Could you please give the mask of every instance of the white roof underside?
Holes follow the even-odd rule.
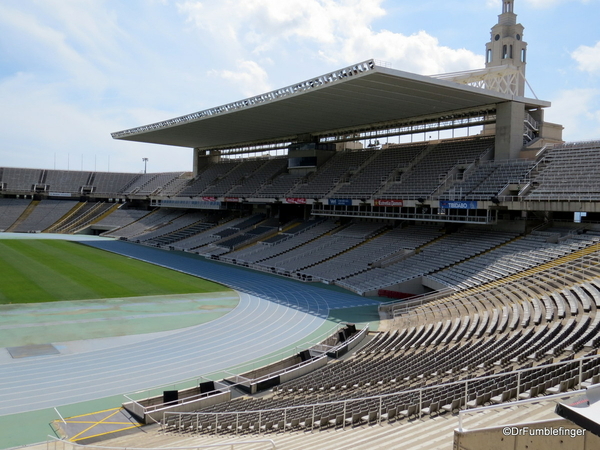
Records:
[[[222,106],[153,124],[113,133],[115,139],[206,149],[274,141],[294,141],[300,135],[330,132],[428,116],[475,108],[488,108],[492,105],[508,101],[519,101],[531,108],[551,106],[548,102],[514,96],[378,66],[372,60],[259,96]]]

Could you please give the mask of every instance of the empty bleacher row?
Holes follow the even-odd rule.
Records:
[[[139,219],[125,226],[113,231],[106,233],[107,236],[131,239],[135,238],[135,237],[149,232],[156,228],[167,225],[168,224],[175,219],[185,214],[187,210],[161,208],[143,216]]]
[[[473,229],[464,229],[440,239],[423,248],[420,252],[398,262],[385,267],[374,268],[368,271],[344,279],[336,283],[341,286],[361,294],[395,285],[439,270],[452,265],[497,246],[515,237],[515,234],[500,232],[489,232]]]
[[[10,228],[23,213],[30,204],[32,200],[24,199],[16,199],[0,198],[0,231],[5,231]]]
[[[600,256],[596,251],[574,261],[539,270],[537,276],[522,277],[519,284],[508,285],[501,283],[486,289],[468,290],[403,310],[393,331],[378,334],[351,358],[328,365],[311,373],[273,388],[273,393],[262,398],[242,398],[209,407],[192,414],[166,414],[164,421],[165,431],[201,433],[250,433],[349,426],[430,415],[567,391],[581,385],[596,383],[600,380],[600,362],[595,349],[600,345],[598,309],[600,305]],[[474,292],[481,297],[473,300]]]
[[[87,202],[79,204],[82,206],[73,210],[66,216],[49,227],[46,231],[52,233],[72,233],[88,225],[97,221],[106,214],[108,214],[111,209],[115,209],[118,205],[104,202]]]
[[[23,213],[12,226],[10,230],[16,232],[41,232],[50,227],[64,216],[79,203],[75,201],[51,200],[43,200],[39,202],[32,202],[32,206],[36,207]]]
[[[504,189],[510,184],[514,184],[520,186],[526,184],[528,175],[534,165],[534,161],[520,160],[512,161],[487,161],[473,168],[473,172],[463,173],[463,181],[454,183],[440,198],[475,200],[487,200],[494,196],[501,194]]]
[[[472,137],[411,144],[388,144],[381,149],[347,150],[338,152],[311,174],[299,174],[287,170],[287,157],[246,160],[224,160],[206,165],[192,180],[190,174],[180,172],[147,174],[4,168],[0,169],[0,190],[16,194],[33,193],[60,193],[76,195],[159,197],[221,197],[225,196],[267,198],[301,197],[310,198],[426,198],[486,200],[493,196],[501,195],[510,184],[522,189],[521,198],[533,200],[600,200],[600,187],[594,168],[599,164],[600,141],[558,145],[545,150],[539,160],[483,161],[493,149],[494,137],[476,136]]]
[[[475,138],[444,141],[429,146],[421,157],[400,181],[391,184],[380,192],[381,197],[398,197],[402,198],[418,196],[428,196],[433,194],[439,187],[449,173],[458,163],[471,164],[493,147],[494,139],[490,137]]]
[[[557,145],[547,150],[538,168],[539,172],[532,180],[532,190],[526,197],[531,200],[600,200],[600,182],[598,178],[596,169],[600,161],[600,141]]]
[[[580,235],[572,234],[557,244],[548,242],[547,237],[541,234],[532,234],[509,243],[478,257],[472,259],[454,267],[426,276],[426,279],[433,280],[445,286],[457,289],[463,289],[499,279],[555,259],[600,241],[600,236],[592,232]]]
[[[92,172],[86,171],[3,168],[0,172],[0,185],[3,191],[15,193],[53,193],[77,195],[86,194],[109,195],[148,195],[160,193],[164,187],[170,185],[184,175],[182,172],[145,174],[141,174],[110,172]],[[184,178],[186,182],[190,180]]]

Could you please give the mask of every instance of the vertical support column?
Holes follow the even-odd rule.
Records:
[[[511,101],[497,104],[496,119],[495,160],[515,159],[519,157],[519,153],[523,146],[523,138],[525,111],[523,103]]]

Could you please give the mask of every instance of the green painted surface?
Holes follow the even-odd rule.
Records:
[[[239,374],[280,360],[323,339],[334,332],[342,323],[351,322],[357,324],[358,328],[362,328],[368,323],[371,331],[376,331],[379,324],[379,319],[376,306],[361,307],[333,310],[325,323],[313,333],[297,343],[267,357],[230,368],[225,372],[210,374],[205,379],[219,380],[234,374]],[[48,435],[55,435],[50,423],[59,418],[53,408],[25,413],[0,417],[0,448],[7,448],[41,442],[48,440]],[[117,407],[127,400],[122,396],[113,396],[92,401],[63,406],[58,409],[60,413],[64,418]],[[187,380],[167,386],[162,386],[152,390],[131,395],[136,399],[162,394],[163,390],[176,389],[182,389],[196,385],[203,379],[199,377],[197,379]]]
[[[223,316],[236,307],[239,302],[239,295],[233,291],[193,294],[179,294],[164,296],[140,297],[91,300],[65,301],[40,304],[22,304],[0,305],[0,347],[8,347],[114,337],[175,330],[209,322]]]
[[[139,261],[95,249],[75,243],[57,240],[33,240],[0,240],[0,304],[19,303],[37,303],[66,300],[99,299],[209,292],[221,292],[230,290],[219,284]]]

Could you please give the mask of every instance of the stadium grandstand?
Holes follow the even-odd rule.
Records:
[[[274,363],[243,373],[229,373],[218,380],[204,380],[192,388],[124,401],[124,406],[142,425],[132,433],[84,442],[90,446],[168,448],[224,444],[243,449],[365,449],[600,448],[600,436],[554,413],[557,404],[590,391],[600,382],[600,179],[600,141],[563,142],[561,125],[545,122],[544,111],[551,103],[525,96],[527,46],[511,0],[506,0],[486,47],[485,69],[430,77],[399,71],[373,59],[248,99],[112,134],[114,139],[192,148],[192,171],[141,174],[0,167],[0,232],[94,235],[106,238],[97,247],[170,267],[156,255],[194,255],[200,274],[248,294],[248,305],[256,301],[255,319],[266,320],[267,300],[286,302],[309,315],[319,316],[323,309],[379,303],[380,330],[348,324],[323,340]],[[575,430],[577,437],[546,436],[543,441],[521,434],[503,434],[503,426]],[[269,275],[269,286],[258,287],[240,276]],[[284,296],[283,281],[302,287]],[[70,430],[59,423],[66,448]]]

